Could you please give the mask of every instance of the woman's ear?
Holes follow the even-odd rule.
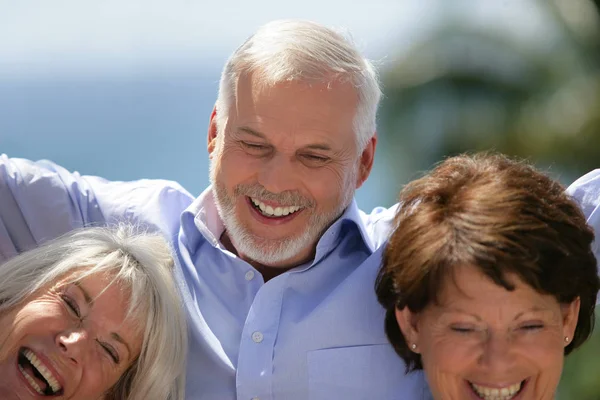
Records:
[[[580,297],[578,297],[570,303],[565,304],[561,305],[561,309],[563,321],[563,334],[565,338],[565,346],[570,344],[574,336],[577,325],[580,308]]]
[[[396,308],[395,313],[396,319],[399,326],[410,350],[416,353],[419,353],[419,339],[418,318],[418,314],[411,312],[407,306],[402,309]]]

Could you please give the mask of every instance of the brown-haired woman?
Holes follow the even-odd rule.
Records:
[[[481,399],[489,400],[554,399],[565,356],[584,342],[593,330],[594,310],[600,283],[591,246],[594,236],[578,206],[565,194],[562,186],[523,162],[514,161],[500,155],[457,156],[446,160],[426,176],[407,185],[400,194],[401,207],[396,217],[396,228],[385,251],[376,289],[379,300],[386,309],[386,332],[397,353],[404,359],[409,370],[424,369],[434,398],[448,400]]]

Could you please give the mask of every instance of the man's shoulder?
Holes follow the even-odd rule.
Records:
[[[589,218],[593,211],[600,206],[600,169],[596,169],[584,175],[571,184],[567,189],[567,192],[579,203],[587,218]]]
[[[169,230],[175,229],[178,224],[181,213],[193,203],[194,197],[177,182],[163,179],[143,179],[131,181],[107,181],[98,177],[84,176],[93,188],[97,199],[108,221],[127,219],[165,227],[169,226]]]
[[[140,179],[138,180],[113,182],[122,185],[123,193],[129,193],[131,196],[143,201],[149,196],[157,196],[164,200],[180,199],[187,203],[194,201],[194,196],[176,181],[161,179]],[[96,177],[85,177],[93,179]]]
[[[395,204],[390,207],[377,207],[373,209],[368,213],[361,210],[360,212],[363,223],[367,234],[377,248],[387,241],[394,227],[394,219],[398,209],[398,204]]]
[[[364,211],[361,211],[364,216],[367,223],[376,225],[381,224],[391,224],[397,212],[398,208],[398,202],[390,207],[386,207],[380,206],[374,208],[368,213]]]

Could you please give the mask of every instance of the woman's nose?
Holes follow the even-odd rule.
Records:
[[[494,334],[490,334],[483,346],[483,350],[481,356],[481,363],[488,368],[497,372],[508,372],[514,365],[514,357],[512,349],[511,338],[504,335]]]
[[[70,361],[76,364],[81,363],[88,345],[89,340],[89,336],[86,330],[79,329],[59,333],[56,337],[56,343],[61,353],[62,354],[70,359]]]

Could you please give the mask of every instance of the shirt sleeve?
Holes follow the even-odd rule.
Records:
[[[22,252],[63,234],[77,228],[125,222],[137,225],[147,230],[158,231],[170,237],[178,230],[180,213],[192,203],[194,197],[176,182],[158,179],[144,179],[132,181],[111,181],[95,176],[81,175],[77,172],[72,173],[55,163],[44,160],[36,162],[0,155],[0,263]]]
[[[586,218],[588,223],[594,230],[596,237],[592,247],[595,256],[598,262],[600,262],[600,169],[597,169],[583,176],[570,185],[567,189],[567,193],[571,195],[579,204]],[[600,304],[600,293],[597,299],[597,304]]]
[[[596,169],[580,178],[568,187],[567,191],[579,204],[584,213],[588,223],[594,230],[596,235],[596,239],[593,245],[593,250],[597,259],[600,260],[600,178],[600,169]]]
[[[0,262],[12,257],[45,241],[63,234],[73,229],[85,226],[104,223],[105,219],[89,183],[77,173],[71,173],[50,161],[41,161],[37,162],[0,155]]]

